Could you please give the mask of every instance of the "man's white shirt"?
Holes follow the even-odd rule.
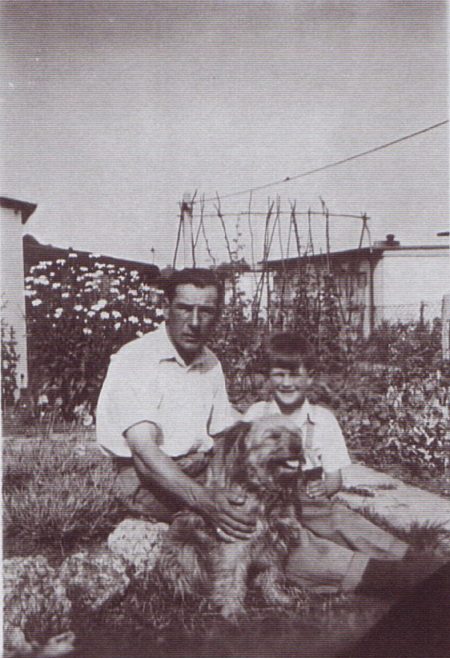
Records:
[[[97,410],[97,440],[102,447],[118,456],[131,457],[131,452],[124,436],[126,430],[140,422],[149,421],[158,426],[163,434],[158,444],[161,450],[171,457],[181,456],[194,452],[207,452],[214,443],[212,436],[232,425],[239,417],[230,404],[228,399],[222,367],[216,356],[206,346],[190,366],[185,363],[171,342],[164,323],[158,329],[125,345],[113,356],[100,395]]]

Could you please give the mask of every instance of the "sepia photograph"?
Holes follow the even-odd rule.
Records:
[[[443,0],[0,0],[1,128],[0,154],[2,507],[2,655],[7,658],[446,658],[450,655],[450,506],[449,5]]]

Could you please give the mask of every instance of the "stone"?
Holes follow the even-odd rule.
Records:
[[[44,636],[49,637],[61,632],[69,630],[72,605],[67,595],[66,589],[56,570],[49,565],[47,559],[40,555],[27,557],[16,557],[4,560],[3,565],[3,608],[5,643],[10,655],[32,655],[37,645],[36,640]]]
[[[162,541],[168,529],[168,524],[162,523],[154,523],[142,520],[132,519],[124,519],[109,536],[107,542],[108,548],[116,555],[120,556],[134,567],[136,575],[147,573],[153,569],[155,565],[161,549]]]
[[[98,610],[112,599],[123,595],[128,587],[130,580],[127,574],[127,563],[119,556],[117,556],[105,549],[100,551],[92,552],[85,550],[68,557],[62,564],[59,571],[59,577],[67,589],[69,597],[86,608],[94,612]]]

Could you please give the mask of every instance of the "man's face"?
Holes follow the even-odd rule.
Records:
[[[215,286],[207,286],[201,289],[192,284],[182,284],[177,286],[175,296],[172,302],[166,304],[164,311],[169,337],[179,353],[188,364],[200,353],[206,341],[210,336],[218,317],[219,309],[218,292]]]
[[[277,367],[271,368],[269,374],[271,391],[275,399],[282,411],[290,412],[301,407],[305,399],[306,393],[311,381],[305,368],[302,366],[292,369]]]

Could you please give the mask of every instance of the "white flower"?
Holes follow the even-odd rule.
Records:
[[[121,317],[121,313],[119,311],[115,310],[113,310],[111,314],[113,318],[117,319],[117,318]]]
[[[73,252],[72,252],[68,254],[68,258],[72,258],[73,259],[77,258],[77,254]]]
[[[122,301],[125,299],[125,295],[124,294],[120,294],[119,296],[118,294],[117,300]]]
[[[153,324],[153,320],[149,318],[144,317],[143,322],[145,322],[143,323],[147,325],[151,325]]]
[[[36,299],[31,302],[33,306],[38,306],[42,304],[42,300],[38,299]]]
[[[85,266],[80,266],[80,272],[87,272],[88,270],[89,269]]]
[[[100,269],[100,270],[105,268],[105,264],[103,263],[95,263],[95,266]]]
[[[78,304],[74,306],[74,310],[78,312],[83,310],[83,306],[79,304]]]
[[[56,262],[57,264],[64,265],[66,263],[66,259],[57,259]]]
[[[61,283],[57,282],[53,282],[52,284],[52,288],[55,289],[57,289],[61,287]]]
[[[34,277],[32,276],[26,276],[24,281],[28,283],[33,281],[34,279]],[[29,270],[32,271],[34,268],[33,267]]]
[[[114,329],[116,330],[120,329],[121,325],[121,323],[120,322],[116,322],[114,325]]]
[[[61,316],[63,313],[63,309],[62,307],[58,307],[55,311],[54,313],[54,317],[57,318],[61,317]]]
[[[91,308],[94,311],[98,311],[102,310],[106,305],[107,307],[107,300],[103,299],[99,299],[96,304],[92,305]]]
[[[119,289],[116,287],[111,287],[110,289],[110,293],[116,294],[119,293]]]
[[[40,275],[36,280],[35,278],[35,283],[39,285],[49,285],[49,281],[47,277],[43,275]]]
[[[92,334],[92,330],[90,328],[86,327],[83,328],[83,332],[85,335],[89,335]]]
[[[88,318],[89,317],[91,317],[95,316],[95,311],[91,310],[90,309],[87,313]]]
[[[109,312],[105,311],[102,311],[100,314],[100,318],[106,320],[107,318],[108,320],[110,316]]]
[[[151,287],[146,284],[142,284],[140,287],[141,291],[146,292],[150,291]]]
[[[68,298],[70,295],[70,293],[68,292],[63,292],[61,295],[62,298]]]
[[[136,316],[132,315],[133,316],[129,316],[128,321],[133,324],[137,324],[139,323],[139,319]]]
[[[36,293],[36,291],[30,289],[26,289],[24,294],[25,294],[26,297],[31,297],[35,295]]]
[[[164,311],[161,309],[157,308],[155,311],[156,317],[159,318],[163,318],[164,316]]]
[[[129,289],[128,292],[129,295],[134,297],[138,295],[137,291],[133,289]]]
[[[136,332],[136,336],[141,337],[145,334],[143,332],[139,330],[139,331]]]

